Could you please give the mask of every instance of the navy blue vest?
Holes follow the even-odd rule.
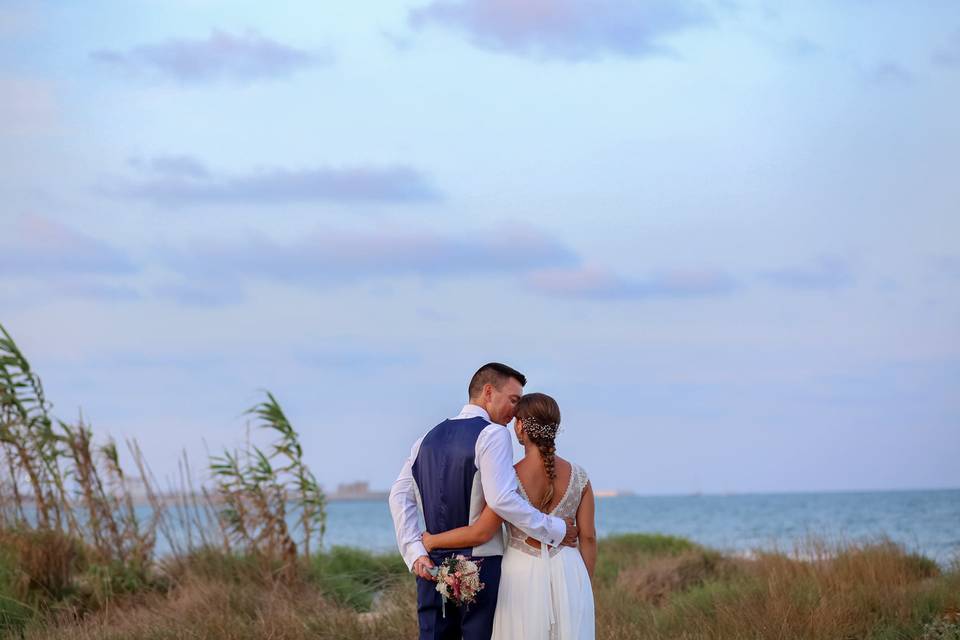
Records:
[[[438,533],[470,524],[471,493],[473,489],[475,476],[478,472],[475,459],[475,447],[479,434],[491,423],[482,417],[463,419],[448,419],[438,425],[423,438],[411,471],[420,494],[426,528],[429,533]]]

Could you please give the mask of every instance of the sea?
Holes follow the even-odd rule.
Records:
[[[711,495],[657,496],[622,495],[597,499],[596,522],[599,536],[634,532],[667,534],[685,537],[703,545],[726,552],[747,555],[758,550],[774,550],[802,553],[804,541],[812,538],[832,542],[873,542],[891,540],[947,566],[960,561],[960,493],[960,489],[851,492]],[[345,545],[380,552],[396,550],[392,521],[386,500],[330,501],[327,510],[327,527],[323,546]]]

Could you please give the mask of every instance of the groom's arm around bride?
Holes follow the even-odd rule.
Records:
[[[457,416],[440,424],[416,442],[391,489],[389,501],[400,551],[408,567],[421,578],[431,579],[428,572],[434,565],[422,542],[419,515],[422,508],[428,532],[437,533],[472,523],[486,504],[504,520],[513,524],[532,537],[548,545],[572,544],[577,539],[577,529],[573,522],[544,514],[519,496],[513,464],[513,450],[510,432],[504,427],[513,419],[514,409],[522,394],[527,379],[513,368],[491,362],[477,371],[469,385],[469,402]],[[456,468],[462,457],[462,468]]]

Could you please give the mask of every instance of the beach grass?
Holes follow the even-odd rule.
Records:
[[[759,552],[749,557],[730,556],[675,537],[633,534],[602,539],[595,583],[598,639],[782,638],[891,640],[925,638],[960,639],[960,567],[943,568],[890,542],[833,546],[811,541],[802,552]],[[173,639],[201,638],[242,640],[258,638],[401,639],[416,638],[415,592],[412,579],[397,554],[378,554],[342,547],[324,551],[299,567],[294,581],[275,579],[288,572],[264,572],[261,560],[208,549],[170,563],[135,590],[115,593],[106,605],[88,596],[90,567],[76,565],[71,587],[60,591],[55,600],[25,583],[12,553],[0,547],[0,586],[0,624],[8,636],[40,640]]]
[[[139,516],[115,442],[98,443],[87,423],[68,424],[52,416],[39,377],[0,324],[0,636],[35,640],[176,639],[244,640],[251,639],[405,640],[418,636],[414,581],[397,553],[376,554],[354,548],[322,546],[326,517],[324,494],[305,463],[299,438],[273,394],[248,411],[271,442],[223,452],[207,461],[214,483],[195,488],[185,457],[180,468],[184,480],[178,490],[161,495],[154,488],[146,461],[135,442],[127,443],[152,511],[148,517]],[[943,567],[888,540],[831,543],[815,537],[788,551],[758,551],[748,556],[726,554],[675,536],[637,533],[601,539],[594,583],[598,638],[605,640],[691,639],[960,640],[960,566]],[[158,552],[157,538],[164,538],[168,552]]]

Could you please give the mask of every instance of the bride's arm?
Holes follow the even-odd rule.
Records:
[[[422,542],[428,551],[436,549],[453,549],[477,546],[490,540],[499,529],[504,521],[487,505],[475,522],[471,525],[436,534],[424,533]]]
[[[594,495],[591,483],[587,482],[576,516],[576,522],[579,529],[579,549],[592,582],[597,556],[597,541],[595,523],[595,510]]]

